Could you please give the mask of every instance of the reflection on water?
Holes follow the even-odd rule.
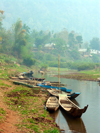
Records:
[[[68,116],[68,114],[66,114],[62,109],[61,112],[63,115],[69,127],[71,133],[72,132],[80,133],[78,132],[82,133],[86,133],[86,130],[83,122],[81,118],[76,118],[78,119],[70,118],[72,117]]]
[[[85,126],[81,118],[73,118],[66,113],[65,111],[60,108],[60,109],[55,112],[50,114],[52,118],[53,117],[54,118],[56,123],[60,126],[60,128],[65,130],[65,133],[87,133],[86,130]]]

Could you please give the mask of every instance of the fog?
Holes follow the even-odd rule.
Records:
[[[42,30],[47,30],[56,32],[60,31],[64,28],[66,28],[68,32],[74,31],[78,34],[82,35],[84,40],[90,41],[93,37],[100,37],[100,27],[100,1],[98,0],[54,0],[10,0],[0,0],[0,9],[3,10],[4,10],[4,15],[5,19],[3,21],[3,26],[7,29],[8,29],[20,18],[24,24],[27,24],[31,29]]]

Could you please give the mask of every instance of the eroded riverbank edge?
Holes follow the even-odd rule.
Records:
[[[87,81],[85,80],[89,81],[93,81],[98,82],[99,80],[98,79],[100,76],[96,74],[90,75],[91,74],[87,74],[76,72],[67,72],[67,74],[60,74],[60,78],[74,79],[77,80],[82,80]],[[59,75],[54,75],[54,77],[59,77]]]

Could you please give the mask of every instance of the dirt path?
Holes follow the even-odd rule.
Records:
[[[17,113],[7,108],[9,107],[5,104],[4,99],[4,92],[9,90],[6,88],[3,92],[1,88],[0,89],[0,107],[4,109],[6,112],[6,118],[4,122],[0,123],[0,133],[19,133],[19,132],[16,126],[14,125],[19,123],[20,119]],[[12,89],[13,89],[13,87],[9,88]],[[6,82],[7,84],[10,82]]]

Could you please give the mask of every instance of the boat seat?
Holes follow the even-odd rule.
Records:
[[[54,107],[58,105],[56,104],[52,105],[47,105],[47,107]]]
[[[63,104],[61,105],[65,108],[69,108],[74,107],[70,104],[66,105],[67,104]]]
[[[56,101],[52,102],[54,101],[48,102],[49,103],[59,103]]]

